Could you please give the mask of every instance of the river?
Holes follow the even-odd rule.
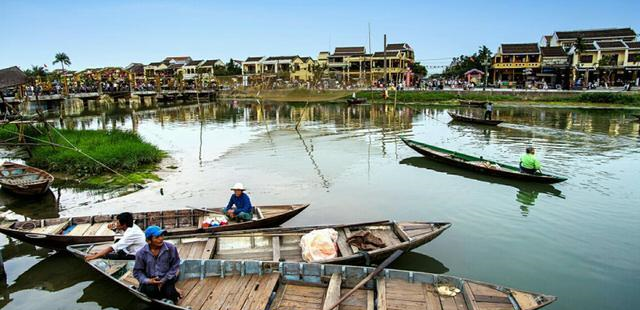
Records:
[[[640,286],[640,181],[640,125],[627,110],[546,108],[542,107],[495,107],[495,117],[506,121],[497,128],[451,123],[447,111],[479,114],[483,111],[451,106],[366,105],[351,107],[336,103],[290,104],[222,101],[218,103],[169,105],[111,113],[92,111],[64,120],[67,128],[132,129],[170,154],[176,169],[162,167],[162,180],[126,196],[64,188],[50,196],[24,201],[0,192],[0,200],[6,209],[31,217],[64,216],[158,209],[223,206],[230,194],[229,186],[243,181],[254,204],[312,203],[310,207],[286,225],[344,223],[382,219],[448,221],[454,224],[442,236],[398,260],[392,267],[455,275],[558,296],[559,300],[546,309],[633,309]],[[125,290],[113,286],[74,258],[24,244],[1,235],[0,241],[8,280],[1,288],[1,309],[130,309],[142,307]],[[534,145],[545,172],[568,177],[567,181],[553,185],[534,185],[487,177],[429,161],[403,144],[399,135],[461,152],[515,165],[527,145]]]

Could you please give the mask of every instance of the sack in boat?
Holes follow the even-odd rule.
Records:
[[[336,243],[338,234],[334,229],[326,228],[327,229],[314,230],[302,236],[300,243],[303,259],[307,262],[313,262],[337,257],[337,250]]]
[[[382,239],[376,236],[370,231],[359,231],[353,234],[347,239],[347,243],[352,246],[354,246],[361,250],[365,251],[369,251],[374,250],[381,248],[386,247],[386,245],[382,240]]]

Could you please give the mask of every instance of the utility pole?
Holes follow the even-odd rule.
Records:
[[[488,81],[488,67],[490,63],[489,58],[485,59],[483,63],[484,67],[484,77],[483,92],[484,90],[485,92]]]
[[[370,52],[371,56],[369,56],[369,68],[370,82],[369,87],[372,87],[373,83],[373,69],[372,64],[373,52],[371,48],[371,26],[369,21],[368,26],[368,40],[369,54]],[[365,73],[366,75],[366,70]]]
[[[383,51],[384,61],[384,82],[385,88],[387,85],[387,37],[385,33],[384,36],[384,47]]]

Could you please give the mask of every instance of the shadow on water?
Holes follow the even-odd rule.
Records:
[[[489,183],[511,186],[517,188],[516,201],[521,204],[521,211],[523,216],[527,216],[529,211],[529,207],[534,206],[539,194],[541,193],[560,198],[565,200],[565,197],[560,190],[549,184],[530,183],[507,179],[481,174],[455,167],[436,162],[420,156],[401,159],[400,164],[427,169],[452,175],[460,176],[466,178]]]
[[[4,305],[15,301],[19,304],[25,303],[21,299],[36,293],[25,293],[35,291],[49,293],[45,295],[38,293],[36,294],[46,299],[76,299],[77,303],[96,303],[102,308],[137,309],[145,307],[136,299],[127,293],[125,289],[102,277],[83,262],[67,253],[56,253],[41,260],[20,275],[9,285],[2,288],[2,296],[4,296]],[[76,288],[83,288],[81,297],[77,298]]]
[[[436,259],[432,257],[415,251],[411,251],[404,254],[391,264],[391,268],[398,269],[408,270],[431,273],[438,274],[443,274],[449,272],[449,268],[446,267],[443,263]]]
[[[45,194],[37,196],[19,196],[0,189],[0,205],[16,213],[33,219],[54,218],[59,217],[59,211],[57,202],[55,196],[51,190],[47,191]]]

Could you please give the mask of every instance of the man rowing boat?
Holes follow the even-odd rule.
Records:
[[[526,148],[526,153],[521,156],[520,161],[520,171],[525,173],[534,174],[540,171],[541,167],[541,163],[536,159],[535,154],[535,149],[530,146]]]

